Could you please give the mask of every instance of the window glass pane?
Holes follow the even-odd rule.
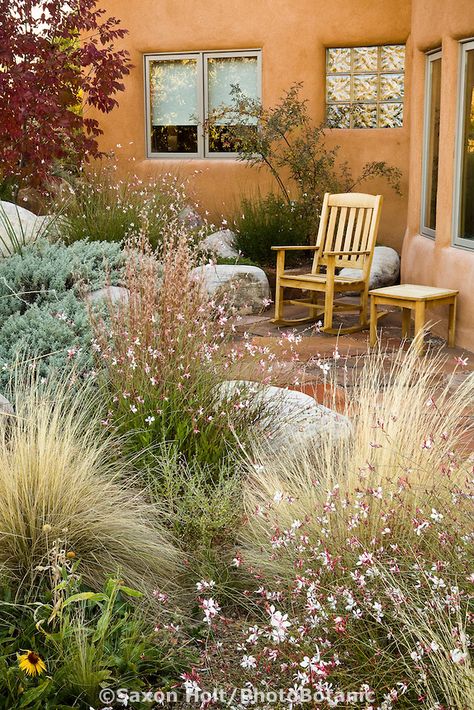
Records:
[[[208,101],[209,113],[223,106],[229,106],[232,102],[231,91],[232,87],[237,85],[245,96],[252,99],[258,99],[257,64],[257,57],[228,57],[224,58],[208,58],[207,66],[208,74]]]
[[[257,57],[242,57],[209,57],[207,61],[208,83],[208,109],[209,115],[216,111],[232,104],[232,87],[237,86],[246,98],[259,99],[258,74],[258,64]],[[235,152],[236,148],[229,126],[235,125],[235,119],[228,113],[225,117],[218,117],[209,133],[209,152]]]
[[[425,184],[424,193],[425,197],[424,214],[424,226],[432,230],[436,230],[436,212],[438,179],[439,145],[440,109],[441,93],[441,58],[429,61],[429,74],[426,79],[430,84],[429,104],[425,109],[428,113],[426,128],[428,134],[426,138],[425,172],[424,176]]]
[[[151,133],[152,151],[163,153],[169,152],[186,153],[196,153],[198,149],[198,127],[197,58],[185,58],[181,59],[157,60],[150,62],[150,83]]]
[[[474,48],[465,54],[467,54],[464,102],[463,131],[461,180],[460,228],[460,238],[474,240]]]
[[[353,60],[353,72],[370,72],[377,71],[378,67],[378,47],[357,47],[352,50]]]

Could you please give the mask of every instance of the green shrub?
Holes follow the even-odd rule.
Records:
[[[61,242],[51,243],[44,238],[22,248],[21,253],[0,261],[0,317],[4,319],[15,312],[24,313],[32,304],[54,303],[66,292],[70,290],[79,296],[82,291],[92,290],[103,287],[108,280],[111,284],[119,284],[123,265],[123,254],[118,244],[114,244],[80,241],[69,246]]]
[[[186,461],[172,445],[163,445],[157,450],[152,463],[146,473],[145,481],[153,499],[162,510],[163,519],[167,524],[188,560],[186,577],[192,587],[198,580],[209,579],[215,580],[220,595],[228,596],[236,585],[235,572],[230,563],[235,553],[236,535],[242,523],[243,513],[241,482],[241,466],[236,457],[225,460],[218,466],[207,465],[194,460]]]
[[[94,363],[90,347],[91,331],[87,307],[81,298],[84,292],[101,288],[107,283],[120,284],[123,265],[123,255],[118,244],[80,242],[67,246],[60,242],[52,244],[43,238],[23,248],[20,253],[0,261],[0,368],[0,384],[5,385],[9,378],[9,372],[19,358],[30,359],[38,358],[39,374],[46,377],[51,370],[69,370],[73,367],[79,372],[92,369]]]
[[[52,589],[42,588],[31,603],[24,605],[16,604],[6,588],[0,603],[0,708],[7,710],[26,707],[36,710],[82,707],[102,707],[100,692],[102,687],[127,688],[134,692],[144,691],[150,688],[170,690],[193,661],[193,654],[181,631],[159,629],[132,603],[141,595],[133,589],[126,587],[120,579],[108,578],[100,592],[92,592],[82,583],[79,574],[80,566],[60,557],[55,559],[57,572]],[[34,650],[46,667],[38,676],[30,677],[19,666],[20,658],[29,650]],[[132,708],[146,708],[148,704],[132,702]]]
[[[257,264],[274,265],[275,261],[275,253],[271,250],[271,246],[284,245],[303,245],[309,243],[311,232],[311,223],[298,203],[293,202],[289,205],[283,198],[271,194],[265,197],[260,196],[256,199],[243,198],[238,212],[234,220],[236,228],[236,248],[246,257]],[[294,254],[290,252],[287,255],[287,264],[298,263],[302,257],[301,253]]]
[[[238,154],[238,159],[252,166],[269,171],[278,186],[279,194],[290,210],[296,201],[298,212],[309,226],[309,234],[316,234],[324,193],[349,192],[375,178],[384,178],[390,187],[400,194],[401,170],[382,161],[374,161],[364,164],[359,174],[354,176],[348,163],[340,160],[338,146],[330,148],[326,145],[324,124],[315,124],[309,111],[308,101],[301,98],[302,83],[294,83],[273,107],[264,108],[260,100],[247,97],[237,85],[232,88],[229,105],[220,107],[209,116],[208,127],[210,132],[223,121],[228,123],[228,140]],[[266,209],[272,214],[277,210],[272,204],[273,197]],[[270,221],[270,226],[275,227],[280,223],[278,219],[275,224]]]

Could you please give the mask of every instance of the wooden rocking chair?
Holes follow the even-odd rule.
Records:
[[[368,296],[370,271],[377,235],[383,198],[379,195],[375,196],[361,193],[331,194],[326,193],[324,198],[316,246],[275,246],[271,248],[277,252],[275,311],[274,323],[281,325],[292,325],[312,322],[324,315],[323,332],[335,334],[356,332],[368,327]],[[314,252],[311,273],[296,275],[285,272],[285,251],[309,250]],[[333,313],[359,311],[359,325],[345,328],[333,328]],[[306,306],[311,311],[308,317],[290,320],[283,318],[283,306],[287,303]],[[283,294],[285,286],[311,292],[309,298],[283,300]],[[360,304],[335,303],[335,298],[339,295],[355,292],[359,295]],[[360,277],[338,276],[335,270],[345,267],[361,270]],[[318,294],[324,294],[324,303],[318,304]]]

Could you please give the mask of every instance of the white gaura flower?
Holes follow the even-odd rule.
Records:
[[[451,659],[455,664],[459,664],[463,663],[466,659],[468,654],[460,649],[456,648],[449,651]]]
[[[435,508],[432,508],[432,511],[430,516],[433,521],[436,522],[440,522],[444,518],[443,514],[439,513]]]
[[[278,504],[282,501],[284,496],[283,492],[278,490],[278,491],[275,492],[273,499],[274,502]]]
[[[250,655],[244,655],[242,658],[240,665],[245,669],[257,668],[256,667],[256,659],[254,656]]]
[[[284,640],[287,634],[287,629],[292,625],[288,620],[288,614],[283,614],[275,609],[274,605],[271,605],[269,610],[270,614],[270,621],[272,628],[272,637],[274,641],[278,643]]]

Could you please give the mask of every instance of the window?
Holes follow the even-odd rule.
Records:
[[[454,243],[474,250],[474,40],[461,44],[460,81],[458,119],[458,141],[456,153],[455,192],[454,205]]]
[[[210,135],[203,133],[206,120],[216,109],[230,105],[232,86],[238,86],[245,96],[252,99],[261,99],[261,52],[257,50],[233,52],[201,52],[181,54],[145,55],[147,142],[148,157],[214,157],[235,155],[235,151],[229,139],[229,127],[232,123],[232,115],[227,115],[218,121]]]
[[[425,91],[424,124],[423,157],[422,196],[421,233],[430,237],[435,238],[438,177],[439,147],[440,110],[441,96],[441,73],[442,59],[441,50],[429,54],[426,58]]]
[[[327,48],[326,53],[326,97],[328,126],[334,128],[395,128],[403,126],[404,67],[405,55],[405,45],[385,45],[348,48]]]

